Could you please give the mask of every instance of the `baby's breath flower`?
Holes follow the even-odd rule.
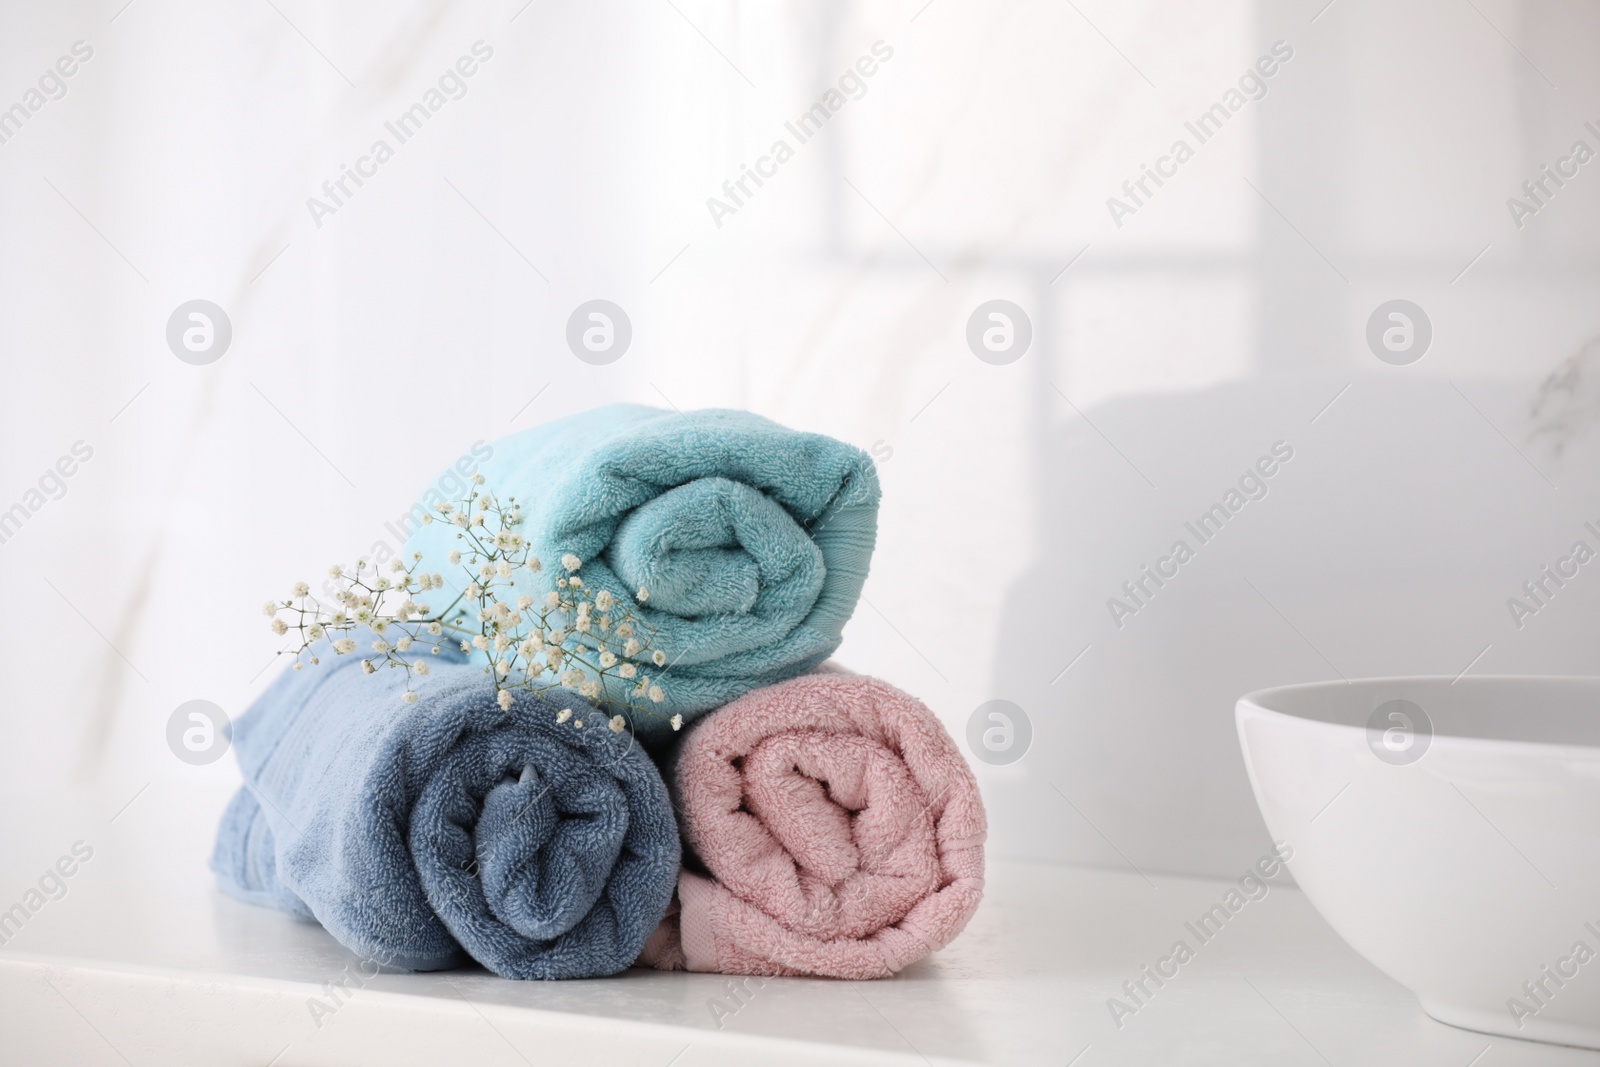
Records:
[[[427,675],[430,669],[428,663],[424,660],[420,659],[414,662],[412,669],[419,675]]]
[[[396,640],[395,644],[395,648],[399,651],[403,652],[409,650],[412,644],[412,638],[408,635],[403,635]]]
[[[469,524],[469,516],[464,513],[457,513],[452,516],[452,521],[457,527],[466,528]]]
[[[437,622],[432,622],[428,624],[426,632],[431,636],[439,636],[442,632],[442,625]]]
[[[560,604],[560,597],[558,593],[554,591],[548,591],[545,598],[545,603],[548,608],[554,608]]]
[[[350,638],[341,638],[334,641],[332,646],[336,654],[346,654],[354,652],[356,648],[356,641]]]
[[[533,603],[532,597],[527,595],[523,595],[518,597],[516,602],[516,606],[519,611],[526,611]]]
[[[681,714],[675,714],[669,721],[672,729],[675,731],[681,730],[683,723],[683,718]]]
[[[599,682],[593,679],[583,680],[579,687],[579,691],[582,696],[589,699],[597,699],[600,694],[600,687]]]
[[[367,659],[363,659],[361,662],[361,668],[364,674],[370,674],[374,673],[375,669],[371,661]]]
[[[404,562],[400,558],[396,557],[389,562],[389,571],[397,573],[403,571],[405,568]]]
[[[527,560],[525,565],[530,572],[536,573],[542,571],[542,563],[537,557],[531,557]]]
[[[571,717],[572,713],[570,709],[563,709],[557,714],[556,719],[557,723],[564,723]]]
[[[596,594],[594,603],[597,610],[604,612],[610,610],[614,603],[614,599],[611,593],[606,590],[602,590]]]
[[[336,579],[342,577],[342,566],[338,564],[332,564],[327,570],[328,577]]]
[[[469,599],[481,599],[483,592],[482,588],[478,583],[474,582],[468,585],[465,591],[465,596]]]
[[[608,723],[610,730],[614,733],[620,733],[625,729],[626,721],[620,714],[612,717]]]
[[[641,649],[641,643],[635,638],[630,637],[623,643],[623,654],[630,657],[637,655]],[[619,626],[618,634],[622,636],[622,631]]]
[[[271,629],[274,634],[281,635],[285,634],[288,628],[286,624],[282,619],[274,618],[271,623]]]
[[[498,575],[501,579],[509,580],[512,575],[512,570],[510,562],[504,558],[497,562],[496,571]]]
[[[415,704],[418,700],[418,696],[416,692],[407,689],[402,695],[403,702],[407,704]]]
[[[502,710],[509,710],[513,702],[513,697],[510,691],[502,688],[498,693],[496,699],[499,706]]]
[[[651,661],[657,666],[663,666],[666,662],[666,656],[663,650],[655,650],[651,655]]]
[[[591,621],[587,615],[579,615],[574,624],[574,628],[577,632],[588,634],[591,629]]]
[[[623,663],[618,669],[619,676],[624,679],[633,679],[637,673],[637,667],[631,663]]]
[[[559,680],[561,685],[568,688],[575,688],[581,683],[582,677],[581,672],[574,670],[569,670],[562,673]]]
[[[661,703],[664,699],[664,693],[659,685],[652,685],[648,691],[648,696],[651,701],[655,703]]]
[[[387,654],[390,650],[391,646],[386,642],[382,640],[374,641],[371,647],[374,652],[380,655]]]
[[[641,586],[635,598],[640,602],[644,602],[648,600],[649,596],[649,591],[647,587]]]
[[[262,614],[269,616],[275,615],[278,609],[278,605],[273,601],[270,600],[263,603],[262,610]]]
[[[613,666],[617,663],[617,658],[615,654],[609,651],[603,651],[599,658],[599,662],[602,668],[609,668]]]
[[[575,572],[581,567],[582,561],[575,555],[571,553],[565,553],[561,558],[561,562],[564,568],[569,572]]]
[[[464,653],[470,653],[472,650],[472,646],[467,640],[463,639],[460,643],[460,650]]]
[[[482,485],[485,481],[485,476],[480,473],[474,473],[471,479],[474,485]]]
[[[322,638],[325,632],[323,626],[319,624],[313,624],[307,628],[307,636],[312,640],[318,640]]]
[[[293,596],[302,597],[309,595],[310,591],[308,583],[301,581],[295,583],[292,589]]]
[[[472,637],[472,644],[474,648],[481,650],[486,649],[489,644],[489,640],[485,635],[479,634]]]
[[[452,565],[458,565],[461,561],[461,551],[453,549],[448,552],[447,557],[448,562]]]
[[[582,580],[576,575],[572,575],[567,580],[568,586],[572,588],[580,588],[583,584]]]

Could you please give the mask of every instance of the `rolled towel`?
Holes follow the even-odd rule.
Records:
[[[357,655],[335,656],[323,645],[322,664],[285,672],[237,723],[233,738],[245,783],[224,814],[211,864],[224,891],[318,921],[351,951],[396,969],[433,971],[474,960],[509,978],[575,978],[615,974],[631,965],[670,904],[680,863],[679,841],[663,779],[629,734],[611,732],[604,716],[574,697],[556,691],[541,699],[523,691],[504,713],[480,667],[435,656],[419,702],[402,704],[400,671],[364,676]]]
[[[661,968],[749,975],[810,975],[862,979],[888,976],[945,945],[963,929],[982,897],[986,820],[974,777],[947,732],[924,704],[879,680],[842,673],[822,673],[751,692],[692,727],[669,759],[668,775],[685,841],[686,868],[679,879],[677,908],[649,942],[640,963]]]
[[[754,414],[730,410],[671,412],[635,405],[612,405],[558,420],[493,443],[479,471],[499,501],[514,496],[526,519],[521,531],[546,568],[518,579],[524,590],[542,598],[564,572],[556,563],[568,553],[581,559],[585,584],[631,600],[642,586],[650,595],[637,610],[671,665],[657,714],[635,716],[636,730],[648,741],[671,737],[668,719],[679,712],[689,720],[750,690],[810,671],[833,653],[860,595],[875,541],[879,487],[873,461],[861,450],[825,436],[793,431]],[[471,578],[445,561],[449,550],[464,547],[450,523],[417,523],[404,552],[423,552],[422,570],[442,573],[457,591]],[[413,511],[414,519],[446,498],[437,488],[429,488]],[[459,481],[451,470],[436,485]]]

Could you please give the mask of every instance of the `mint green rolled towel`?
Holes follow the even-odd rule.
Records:
[[[691,719],[748,691],[808,672],[835,651],[861,593],[874,547],[880,490],[873,462],[862,450],[822,435],[794,431],[746,411],[714,409],[677,413],[636,405],[612,405],[564,418],[497,441],[478,470],[497,499],[515,498],[525,518],[521,531],[546,569],[517,579],[523,590],[540,596],[554,588],[564,554],[580,558],[585,584],[631,602],[641,586],[649,590],[648,600],[634,608],[641,622],[656,630],[652,646],[665,652],[668,665],[659,680],[666,699],[633,721],[642,738],[666,736],[670,715]],[[466,581],[445,557],[462,543],[447,522],[419,527],[404,550],[423,553],[422,570],[445,573],[458,590]],[[430,508],[444,498],[431,489],[419,505]]]

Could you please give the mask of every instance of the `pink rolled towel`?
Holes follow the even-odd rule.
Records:
[[[680,873],[677,908],[647,944],[639,963],[660,968],[751,975],[811,975],[863,980],[887,976],[949,943],[964,927],[982,898],[986,820],[974,777],[948,733],[923,703],[876,679],[843,673],[818,673],[754,691],[703,718],[685,737],[667,772],[690,864],[697,858],[709,877],[690,868]]]

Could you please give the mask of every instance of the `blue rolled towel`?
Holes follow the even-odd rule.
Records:
[[[717,409],[680,413],[636,405],[611,405],[567,417],[497,441],[478,471],[501,503],[514,496],[526,519],[521,531],[546,569],[517,578],[520,590],[540,596],[552,589],[564,553],[580,558],[584,583],[630,602],[641,586],[649,589],[648,601],[635,609],[669,662],[662,684],[666,700],[633,719],[640,738],[655,741],[671,736],[666,720],[678,712],[689,720],[745,693],[810,671],[834,652],[860,596],[874,547],[880,490],[874,463],[862,450],[825,436],[794,431],[749,412]],[[466,587],[471,575],[447,563],[447,552],[464,546],[449,523],[420,524],[420,515],[446,499],[431,487],[412,512],[416,527],[403,551],[423,553],[422,570],[442,574],[455,592]]]
[[[403,970],[439,970],[474,959],[504,977],[549,979],[604,976],[629,968],[670,904],[682,856],[673,813],[661,776],[628,732],[612,733],[603,715],[569,693],[518,694],[509,712],[501,712],[483,670],[449,653],[433,658],[417,704],[402,703],[403,674],[395,669],[364,676],[358,655],[335,656],[324,642],[315,649],[323,662],[284,673],[235,725],[233,742],[246,782],[224,814],[211,864],[223,889],[233,895],[321,922],[345,947],[379,964]]]

